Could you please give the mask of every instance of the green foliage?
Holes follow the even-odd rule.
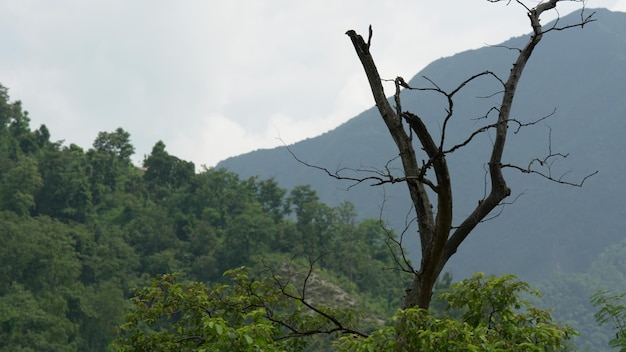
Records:
[[[371,337],[387,336],[390,340],[373,342],[363,336],[353,340],[374,346],[394,343],[392,329],[412,322],[402,316],[423,317],[422,327],[439,331],[463,332],[468,326],[480,330],[487,324],[477,307],[471,320],[469,303],[442,311],[451,299],[435,300],[432,315],[417,311],[402,313],[387,327],[379,327],[400,305],[409,277],[398,271],[390,245],[395,235],[382,229],[378,220],[359,220],[354,205],[346,201],[335,208],[320,202],[317,193],[309,186],[297,186],[289,192],[279,187],[275,180],[244,179],[223,169],[204,169],[196,174],[194,165],[168,154],[163,143],[158,141],[140,169],[130,162],[134,148],[130,142],[130,134],[122,129],[98,134],[92,148],[86,151],[74,144],[50,143],[50,133],[45,126],[31,132],[28,117],[18,102],[9,102],[6,89],[0,86],[0,277],[0,351],[38,350],[105,351],[114,336],[114,327],[123,324],[125,313],[132,312],[119,338],[158,344],[161,337],[173,338],[178,333],[205,333],[211,342],[207,349],[255,350],[255,345],[265,350],[329,350],[332,341],[337,341],[339,331],[360,331]],[[243,264],[256,272],[270,270],[283,281],[254,279],[247,271],[235,270],[224,278],[220,273]],[[493,295],[466,298],[501,300],[502,308],[511,303],[503,298],[523,285]],[[500,326],[519,313],[507,311],[492,321]],[[325,331],[323,338],[305,337],[297,331]],[[598,267],[620,268],[611,257],[607,257]],[[452,292],[450,277],[439,284],[441,292]],[[321,313],[337,317],[344,326],[341,330]],[[309,261],[315,262],[316,271],[307,277]],[[132,288],[148,286],[134,296]],[[166,273],[179,272],[178,282]],[[185,341],[188,347],[199,341],[192,338]],[[304,300],[303,283],[310,289]],[[164,342],[165,349],[177,345]],[[202,307],[212,308],[210,316]],[[158,274],[157,281],[148,280]]]
[[[188,184],[194,175],[195,171],[195,167],[193,163],[181,160],[174,156],[170,155],[165,150],[165,145],[162,141],[158,141],[154,146],[150,155],[144,160],[143,165],[145,172],[143,176],[148,188],[155,198],[160,199],[166,196],[172,188],[177,188]]]
[[[9,350],[29,349],[46,350],[40,343],[24,344],[26,340],[64,344],[70,350],[104,351],[112,338],[114,327],[122,323],[133,288],[147,285],[149,277],[178,271],[182,280],[216,283],[226,281],[220,273],[243,264],[258,269],[269,263],[276,269],[299,258],[318,258],[319,274],[314,277],[327,285],[317,288],[314,296],[324,301],[330,286],[350,302],[362,304],[370,316],[369,323],[383,319],[398,306],[406,278],[396,271],[385,271],[394,263],[385,246],[386,234],[375,221],[357,222],[353,204],[346,203],[336,209],[320,203],[315,191],[307,186],[298,187],[289,194],[273,180],[243,179],[223,169],[205,169],[196,174],[194,165],[169,154],[163,142],[157,142],[141,169],[131,164],[133,149],[129,133],[120,128],[98,134],[91,149],[86,151],[73,144],[51,143],[49,130],[44,126],[31,132],[28,117],[18,102],[10,102],[6,89],[0,86],[0,277],[0,310],[6,313],[1,336],[13,336],[2,348]],[[17,294],[32,302],[32,310],[25,310],[21,321],[12,315],[19,301],[12,298]],[[56,338],[46,337],[51,325]],[[28,338],[18,338],[28,326]],[[323,339],[315,342],[319,346],[329,346]],[[305,262],[299,262],[298,269],[306,268]]]
[[[78,327],[65,317],[64,306],[63,302],[56,297],[39,298],[31,291],[18,284],[13,284],[9,292],[0,296],[0,347],[0,351],[77,351],[76,332]]]
[[[524,294],[539,295],[536,291],[510,275],[494,278],[484,278],[482,274],[452,285],[449,292],[441,295],[451,307],[463,310],[461,318],[438,318],[421,309],[414,308],[397,312],[388,324],[367,334],[353,330],[359,324],[352,308],[336,308],[319,302],[311,304],[296,287],[282,283],[285,279],[274,274],[264,279],[254,279],[246,268],[227,271],[231,283],[216,285],[211,288],[197,282],[179,283],[174,275],[163,275],[153,279],[151,285],[137,292],[133,300],[136,309],[127,316],[127,322],[120,327],[120,336],[112,346],[118,351],[155,350],[166,351],[217,351],[226,350],[249,351],[299,351],[316,346],[310,336],[336,331],[327,336],[338,351],[555,351],[567,349],[566,341],[576,333],[571,328],[553,323],[548,311],[538,309],[519,297]]]
[[[112,344],[114,351],[272,351],[297,350],[292,342],[279,339],[281,328],[279,324],[265,318],[267,307],[280,306],[281,294],[271,283],[250,280],[247,271],[242,268],[225,273],[232,279],[233,285],[217,285],[211,289],[198,282],[183,284],[177,282],[174,275],[163,275],[151,280],[151,285],[137,292],[133,300],[137,309],[127,316],[127,322],[120,327],[121,336]],[[249,293],[254,291],[258,296]]]
[[[626,351],[626,304],[624,304],[624,297],[626,297],[626,292],[618,295],[612,295],[607,291],[601,290],[592,295],[591,300],[592,304],[599,309],[594,316],[600,324],[612,323],[615,333],[615,337],[609,341],[609,345],[613,347],[619,347],[621,351]]]
[[[15,162],[8,162],[4,165],[5,170],[0,176],[0,209],[10,210],[20,215],[28,215],[35,207],[35,199],[34,195],[42,185],[42,180],[38,170],[37,160],[32,157],[28,156],[19,156]]]
[[[12,212],[0,212],[0,222],[3,226],[2,231],[2,246],[0,246],[0,275],[3,279],[0,285],[0,294],[9,291],[12,283],[19,283],[34,292],[43,292],[61,289],[72,285],[80,274],[80,263],[73,247],[75,243],[73,238],[71,229],[56,221],[49,218],[19,218]]]
[[[442,294],[441,298],[448,301],[450,308],[460,309],[464,312],[460,319],[434,317],[424,310],[413,308],[401,311],[391,319],[390,325],[375,332],[366,338],[350,335],[342,337],[337,343],[340,351],[389,351],[398,350],[433,351],[553,351],[566,349],[565,343],[576,332],[566,326],[562,327],[553,322],[549,312],[532,306],[519,297],[523,294],[539,295],[525,283],[517,280],[513,275],[507,275],[496,278],[486,278],[481,274],[476,274],[471,278],[452,285],[450,292]]]
[[[91,181],[92,198],[95,204],[103,203],[104,208],[111,206],[112,201],[112,197],[118,196],[117,192],[126,192],[125,185],[133,175],[130,170],[134,169],[131,162],[130,158],[134,152],[134,148],[130,142],[130,134],[119,127],[115,132],[100,132],[93,144],[94,148],[89,150],[86,154],[90,166],[89,173],[89,177]]]
[[[0,350],[5,351],[25,350],[42,351],[49,350],[68,351],[75,350],[78,344],[76,333],[79,327],[77,323],[68,317],[70,313],[69,302],[80,287],[77,283],[80,273],[80,262],[73,249],[75,242],[70,229],[60,222],[44,217],[39,218],[19,217],[14,213],[5,211],[0,213],[0,223],[3,227],[0,231],[0,275],[3,279],[0,283],[0,337]]]
[[[134,152],[134,148],[130,142],[130,134],[119,127],[115,132],[100,132],[94,142],[93,146],[96,152],[100,153],[107,154],[113,159],[120,163],[129,164],[131,163],[130,158]]]
[[[288,207],[284,202],[284,198],[287,192],[285,189],[280,188],[277,182],[273,178],[265,180],[257,181],[256,194],[258,202],[260,203],[264,211],[271,214],[276,222],[280,222]]]
[[[89,164],[82,149],[73,144],[60,150],[56,148],[47,148],[43,153],[39,166],[43,184],[36,194],[37,213],[52,216],[60,219],[84,222],[92,210],[92,195],[90,189],[90,181],[88,176]]]

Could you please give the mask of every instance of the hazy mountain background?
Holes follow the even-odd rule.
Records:
[[[513,117],[523,121],[532,121],[556,111],[549,119],[510,135],[503,161],[525,166],[534,158],[543,158],[552,147],[552,152],[569,153],[567,158],[553,163],[552,175],[574,182],[597,170],[598,174],[589,179],[582,188],[561,185],[511,169],[506,175],[515,203],[506,206],[500,216],[479,226],[470,236],[444,270],[451,271],[457,280],[479,271],[496,274],[513,273],[528,281],[537,282],[555,273],[581,272],[587,269],[600,252],[624,238],[626,223],[624,200],[626,196],[626,161],[624,157],[626,124],[626,14],[601,9],[587,10],[587,14],[595,11],[596,21],[584,27],[548,33],[537,48],[524,73],[513,108]],[[410,204],[404,184],[371,187],[366,183],[347,189],[351,183],[330,178],[324,173],[298,163],[284,147],[260,150],[225,160],[217,165],[245,177],[257,175],[263,178],[274,177],[283,188],[309,183],[317,190],[322,201],[333,205],[345,200],[353,201],[361,217],[379,217],[383,203],[382,216],[398,233],[403,230]],[[343,168],[381,169],[398,154],[374,106],[329,133],[296,143],[288,147],[302,160],[334,171]],[[516,37],[502,44],[464,52],[434,61],[411,79],[409,85],[416,87],[429,87],[426,76],[442,88],[450,90],[471,75],[488,69],[505,79],[519,47],[525,43],[527,37]],[[490,135],[484,134],[470,146],[449,157],[455,200],[455,220],[459,223],[483,195],[485,183],[485,166],[490,146]],[[457,143],[483,123],[479,118],[502,97],[482,98],[498,91],[498,83],[492,79],[480,79],[467,87],[455,102],[455,116],[448,131],[447,146]],[[404,92],[402,108],[421,115],[434,135],[441,127],[444,107],[442,98],[432,94]],[[412,229],[406,234],[406,245],[416,260],[416,232]],[[580,21],[580,13],[574,13],[561,19],[558,25]],[[354,65],[360,65],[355,54]]]
[[[325,253],[315,264],[325,285],[310,298],[329,299],[341,306],[355,302],[364,330],[375,328],[399,307],[408,278],[399,271],[384,270],[394,265],[377,221],[357,221],[350,204],[331,206],[350,199],[363,219],[381,216],[399,233],[410,210],[404,183],[374,188],[365,183],[354,187],[298,163],[285,148],[260,151],[224,161],[220,166],[240,173],[241,177],[223,168],[196,171],[194,164],[169,154],[164,143],[158,140],[140,168],[131,163],[134,147],[125,129],[99,133],[90,149],[50,140],[51,132],[44,124],[31,131],[29,115],[18,100],[11,102],[7,88],[0,84],[0,277],[0,350],[104,351],[115,336],[113,328],[123,323],[134,288],[144,286],[157,274],[179,272],[181,281],[224,282],[223,271],[244,265],[266,273],[268,266],[279,268],[286,262],[307,272],[307,256]],[[624,163],[624,63],[626,56],[626,14],[597,10],[597,22],[567,31],[552,31],[536,52],[521,83],[513,114],[516,121],[532,121],[550,115],[549,119],[517,132],[514,121],[504,161],[521,165],[549,153],[570,153],[567,159],[550,163],[552,175],[576,182],[599,170],[582,188],[561,185],[512,170],[507,174],[513,193],[500,216],[479,226],[446,268],[458,281],[476,270],[490,274],[515,273],[544,294],[532,304],[553,309],[556,322],[569,324],[581,333],[575,342],[582,351],[609,351],[607,342],[616,336],[610,325],[598,326],[588,298],[603,288],[615,294],[626,292],[626,267]],[[291,150],[306,162],[354,176],[350,169],[376,170],[388,166],[399,177],[401,171],[393,160],[397,153],[377,112],[371,108],[333,131],[291,146]],[[487,69],[504,76],[524,38],[514,38],[504,44],[463,53],[434,62],[409,81],[413,86],[428,87],[434,82],[447,91],[469,76]],[[450,157],[457,224],[485,193],[485,165],[493,137],[486,133]],[[484,76],[458,94],[445,140],[447,148],[459,143],[488,120],[482,118],[498,101],[499,82]],[[403,107],[421,116],[435,135],[441,130],[445,104],[437,94],[402,92]],[[417,248],[415,227],[408,230],[405,244],[416,258]],[[580,20],[577,13],[560,20],[561,26]],[[310,183],[322,198],[321,203],[309,186],[296,187],[290,194],[284,189]],[[444,302],[438,301],[433,310],[443,309]]]

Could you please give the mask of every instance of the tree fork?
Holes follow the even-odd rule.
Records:
[[[544,33],[553,29],[563,29],[583,25],[591,21],[590,16],[581,19],[580,23],[563,27],[549,29],[544,32],[540,23],[541,13],[555,8],[560,0],[552,0],[538,4],[535,8],[528,8],[519,0],[515,2],[526,8],[532,29],[532,33],[526,45],[520,50],[517,58],[513,64],[506,82],[499,81],[504,85],[503,97],[498,110],[497,122],[493,125],[496,134],[488,164],[491,185],[489,194],[478,204],[467,218],[452,232],[452,196],[450,176],[446,161],[446,153],[443,149],[443,137],[439,146],[435,144],[429,132],[419,116],[400,110],[398,84],[406,88],[410,88],[402,78],[396,78],[396,112],[392,107],[386,97],[379,74],[370,51],[372,32],[370,25],[367,43],[353,29],[346,32],[351,41],[364,69],[377,107],[398,149],[404,171],[406,182],[416,215],[420,239],[422,257],[419,270],[414,270],[414,277],[411,287],[407,289],[403,308],[417,307],[428,309],[434,284],[446,263],[474,228],[511,193],[502,173],[502,157],[506,141],[510,113],[518,84],[524,69],[535,48],[542,38]],[[422,148],[430,158],[428,167],[433,167],[437,183],[433,187],[430,181],[425,179],[426,167],[420,169],[416,156],[411,137],[404,128],[405,121],[418,138]],[[430,185],[437,195],[437,211],[435,216],[425,187]],[[454,93],[446,96],[451,100]],[[501,0],[487,0],[492,3]]]

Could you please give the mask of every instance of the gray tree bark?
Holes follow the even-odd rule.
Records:
[[[543,13],[556,7],[559,0],[551,0],[540,4],[533,8],[526,7],[521,1],[516,1],[526,8],[532,29],[532,33],[526,45],[519,50],[519,55],[513,64],[507,80],[499,80],[503,85],[503,95],[498,111],[497,121],[487,127],[495,130],[495,137],[488,164],[490,180],[490,189],[488,194],[458,227],[452,229],[453,209],[453,198],[446,156],[456,150],[444,150],[442,141],[437,145],[420,117],[414,114],[401,110],[399,98],[399,86],[410,88],[400,76],[396,80],[397,93],[395,110],[386,97],[380,77],[370,50],[372,33],[371,27],[367,42],[353,30],[345,32],[350,38],[366,74],[376,105],[398,149],[405,176],[404,178],[415,210],[421,247],[421,262],[418,269],[413,269],[414,278],[411,286],[406,292],[403,308],[418,307],[428,309],[434,285],[445,265],[461,244],[481,221],[511,193],[502,172],[502,157],[506,142],[511,109],[518,84],[525,67],[535,48],[546,32],[553,29],[544,30],[540,23],[540,17]],[[419,165],[411,136],[411,130],[417,137],[420,147],[427,153],[428,160],[423,166]],[[436,198],[436,212],[434,209],[426,189],[433,190]],[[462,88],[467,82],[481,75],[495,75],[490,72],[483,72],[462,83],[457,90]],[[581,26],[590,21],[590,17],[582,19],[576,26]],[[435,182],[425,176],[430,171],[434,172]],[[456,147],[461,148],[470,141],[476,132],[468,138],[467,142]],[[446,94],[450,100],[454,92]],[[487,0],[494,3],[499,0]],[[408,134],[405,125],[410,129]]]

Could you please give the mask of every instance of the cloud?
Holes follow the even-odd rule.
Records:
[[[230,118],[222,115],[215,114],[203,118],[200,124],[196,125],[193,130],[187,129],[179,129],[175,138],[171,139],[171,142],[165,142],[171,154],[178,155],[182,152],[186,153],[190,159],[195,162],[197,167],[204,165],[208,167],[213,166],[219,161],[231,155],[231,153],[239,154],[264,147],[268,147],[272,145],[272,141],[267,137],[266,133],[256,133],[247,129]]]
[[[120,0],[94,2],[59,0],[54,2],[38,1],[0,1],[0,40],[4,43],[0,59],[0,82],[9,88],[12,97],[22,100],[26,109],[30,111],[34,127],[42,123],[48,125],[54,139],[62,139],[88,148],[98,132],[121,127],[130,132],[139,162],[158,140],[164,140],[170,152],[181,158],[210,166],[224,158],[256,149],[276,146],[278,133],[290,143],[326,132],[373,105],[366,79],[345,33],[349,28],[365,34],[370,23],[374,28],[372,49],[382,76],[388,79],[400,75],[408,79],[433,60],[468,49],[496,43],[530,31],[522,7],[478,1],[432,2],[397,0],[364,3],[359,0],[306,2],[279,0],[184,1],[178,2],[139,0],[131,2]],[[624,0],[611,2],[615,8],[626,9]]]

